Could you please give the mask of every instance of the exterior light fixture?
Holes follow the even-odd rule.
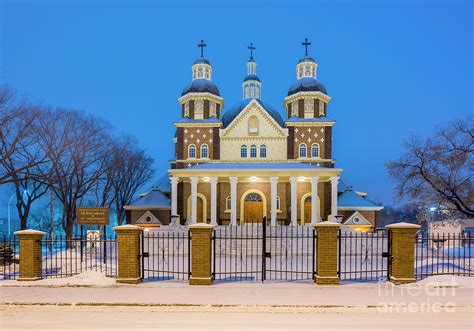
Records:
[[[256,176],[252,176],[251,178],[250,176],[250,179],[252,182],[256,182],[257,181],[257,177]]]
[[[300,176],[299,179],[300,182],[305,181],[305,177],[304,176]]]
[[[203,177],[203,181],[208,182],[210,181],[210,178],[208,177]]]

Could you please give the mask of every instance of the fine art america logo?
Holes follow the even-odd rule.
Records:
[[[418,283],[413,283],[400,286],[395,285],[390,282],[379,282],[378,291],[378,296],[386,299],[380,302],[376,307],[379,313],[439,313],[443,312],[448,313],[454,313],[456,308],[454,299],[456,295],[456,290],[459,286],[454,277],[447,281],[445,279],[441,282],[434,281]]]

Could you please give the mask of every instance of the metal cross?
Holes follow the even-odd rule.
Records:
[[[310,43],[312,42],[308,41],[308,38],[305,38],[304,42],[302,44],[305,48],[305,56],[309,55],[308,54],[308,46],[312,44]]]
[[[201,57],[205,57],[203,55],[204,50],[205,49],[203,48],[207,46],[202,39],[201,41],[198,45],[199,48],[200,46],[201,50]]]
[[[251,43],[249,47],[248,45],[248,49],[250,50],[250,59],[253,59],[253,51],[256,50],[256,47],[253,46],[253,43]]]

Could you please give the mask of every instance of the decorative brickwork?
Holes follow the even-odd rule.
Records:
[[[41,279],[42,269],[41,239],[45,233],[45,232],[30,229],[15,232],[19,239],[20,257],[19,276],[16,280],[20,281],[33,281]]]
[[[141,272],[140,249],[140,239],[143,228],[132,225],[125,225],[123,226],[119,226],[114,228],[117,234],[118,256],[118,270],[116,283],[136,284],[142,282]]]
[[[419,225],[407,223],[397,223],[386,226],[390,232],[390,243],[391,247],[389,248],[390,254],[389,280],[397,285],[402,284],[411,283],[416,281],[414,271],[415,249],[416,232],[420,229]]]
[[[183,130],[183,135],[182,139],[183,145],[183,154],[182,159],[188,159],[188,151],[189,145],[194,144],[196,147],[196,158],[199,159],[201,158],[201,146],[205,144],[208,146],[208,159],[214,159],[214,154],[215,150],[213,146],[214,146],[215,132],[215,128],[211,127],[184,127]]]
[[[293,143],[294,145],[293,150],[294,154],[293,155],[295,159],[299,159],[299,147],[302,143],[306,144],[307,148],[307,158],[309,159],[311,156],[311,146],[316,143],[319,145],[319,157],[323,159],[330,159],[331,157],[326,154],[331,153],[330,147],[331,143],[331,140],[328,140],[327,136],[326,131],[331,128],[330,126],[326,127],[308,126],[299,126],[294,128],[294,134]]]
[[[338,238],[339,230],[341,225],[339,223],[329,222],[323,222],[314,225],[317,235],[317,258],[316,263],[317,263],[315,283],[321,285],[339,285],[340,281],[338,273]]]
[[[191,276],[189,280],[189,285],[212,285],[213,282],[211,270],[212,262],[211,250],[212,240],[212,233],[214,229],[214,225],[202,224],[196,224],[189,226],[191,233],[191,245],[192,243],[191,252]]]

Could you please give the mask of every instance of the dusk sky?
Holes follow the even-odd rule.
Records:
[[[198,42],[203,38],[207,44],[205,54],[213,66],[213,78],[224,99],[225,109],[242,99],[241,83],[245,74],[249,43],[253,42],[257,48],[254,56],[258,64],[257,72],[262,81],[262,99],[277,108],[284,115],[283,101],[289,87],[296,80],[295,64],[305,54],[301,42],[306,37],[311,40],[310,54],[318,63],[318,78],[326,87],[331,100],[328,110],[328,117],[336,120],[333,136],[333,155],[337,161],[336,166],[344,169],[343,175],[356,189],[367,192],[371,200],[392,204],[393,186],[383,163],[400,156],[402,140],[413,134],[424,136],[431,134],[437,126],[473,113],[473,6],[471,1],[280,1],[271,4],[267,1],[212,2],[104,1],[3,1],[0,5],[0,82],[7,84],[37,103],[83,110],[104,118],[118,131],[134,135],[142,147],[154,158],[158,176],[165,172],[173,155],[174,120],[180,117],[179,99],[182,90],[191,80],[191,65],[199,55]]]

